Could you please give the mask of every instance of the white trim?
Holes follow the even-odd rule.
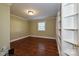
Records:
[[[14,39],[13,39],[9,42],[13,42],[24,38],[30,37],[34,37],[43,38],[53,39],[57,39],[54,37],[48,37],[44,36],[32,35],[29,35],[21,37]]]
[[[13,16],[19,19],[24,20],[29,20],[22,17],[12,14],[9,16]]]
[[[13,39],[9,42],[12,42],[25,38],[29,37],[31,35],[27,35],[27,36],[20,37],[15,39]]]
[[[51,37],[43,36],[34,35],[30,35],[30,37],[34,37],[43,38],[53,39],[57,39],[55,37]]]

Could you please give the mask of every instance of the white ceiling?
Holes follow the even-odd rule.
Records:
[[[14,3],[13,5],[12,3],[11,10],[11,14],[13,14],[24,18],[33,19],[42,19],[49,16],[56,16],[57,14],[58,9],[60,8],[60,4],[58,3]],[[30,16],[25,13],[25,10],[29,10],[27,9],[32,9],[36,11],[37,13],[34,15]]]

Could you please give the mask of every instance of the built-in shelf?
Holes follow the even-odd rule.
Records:
[[[78,30],[79,23],[78,25],[79,19],[78,20],[79,16],[78,18],[79,15],[78,10],[79,10],[79,9],[78,9],[79,5],[74,3],[65,3],[67,4],[62,4],[62,14],[61,27],[61,38],[62,50],[62,54],[68,56],[75,56],[79,55],[79,42],[78,44],[79,38],[78,40],[79,36],[78,38],[79,32],[79,28]]]

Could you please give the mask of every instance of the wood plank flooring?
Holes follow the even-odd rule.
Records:
[[[17,56],[58,56],[59,54],[58,53],[56,41],[57,40],[51,39],[38,38],[32,37],[27,37],[29,38],[25,38],[11,43],[11,48],[14,48],[14,55]]]

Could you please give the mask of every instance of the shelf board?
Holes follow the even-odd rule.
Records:
[[[63,17],[65,18],[71,17],[77,15],[78,15],[78,13],[74,13],[74,14],[66,16]]]
[[[64,53],[70,56],[76,56],[77,55],[75,50],[73,49],[68,49],[64,51]]]
[[[67,40],[63,40],[66,42],[75,46],[75,47],[79,47],[79,45],[77,43],[68,41]]]
[[[79,45],[75,42],[67,40],[64,40],[64,41],[73,45],[77,46]]]
[[[72,3],[67,3],[63,4],[63,6],[67,6],[71,4]]]
[[[76,28],[72,29],[63,29],[66,30],[77,31],[79,29],[74,29]]]

